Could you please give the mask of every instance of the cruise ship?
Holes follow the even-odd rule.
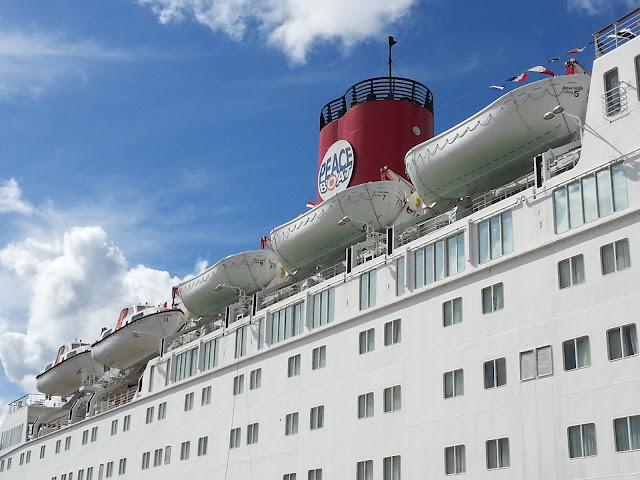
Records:
[[[97,480],[116,478],[266,480],[399,480],[448,478],[554,480],[640,478],[640,364],[637,327],[640,305],[640,11],[636,9],[594,34],[595,59],[591,74],[574,59],[567,59],[564,75],[544,75],[509,92],[453,128],[433,136],[433,95],[421,82],[390,76],[361,81],[321,109],[317,203],[261,240],[261,250],[234,254],[173,289],[174,305],[137,305],[123,310],[114,326],[101,332],[93,344],[65,344],[37,378],[39,392],[14,400],[0,429],[0,479]]]

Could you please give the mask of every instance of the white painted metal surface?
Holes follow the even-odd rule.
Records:
[[[102,374],[102,366],[94,360],[89,347],[81,347],[76,355],[61,361],[36,377],[36,385],[38,390],[46,395],[66,397],[79,389],[82,384],[83,374],[98,375]]]

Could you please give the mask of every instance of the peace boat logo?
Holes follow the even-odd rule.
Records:
[[[348,186],[352,176],[355,158],[353,149],[349,142],[345,140],[338,140],[328,149],[320,166],[318,176],[318,191],[322,199],[326,200],[341,191],[345,190]]]

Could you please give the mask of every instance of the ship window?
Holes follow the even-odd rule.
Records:
[[[400,343],[401,339],[401,319],[397,319],[392,321],[385,323],[384,328],[384,345],[387,346],[395,344]]]
[[[165,458],[164,462],[165,464],[169,464],[171,459],[171,446],[167,446],[165,447],[164,458]]]
[[[359,333],[359,353],[362,354],[374,351],[375,347],[375,328],[370,329],[366,330]]]
[[[365,461],[361,461],[357,462],[357,469],[356,480],[373,480],[373,460],[367,460]]]
[[[635,324],[626,325],[614,328],[607,331],[608,356],[609,360],[616,360],[632,356],[637,355],[638,351],[636,328]]]
[[[80,469],[78,472],[78,480],[84,480],[84,473],[85,473],[84,469]]]
[[[561,233],[621,210],[628,208],[627,181],[623,163],[619,162],[588,176],[555,190],[553,195],[555,232]]]
[[[288,366],[287,373],[288,377],[296,376],[300,374],[301,357],[299,353],[298,355],[292,356],[288,358]]]
[[[513,228],[511,211],[493,217],[478,224],[479,254],[479,263],[484,263],[488,261],[513,252]]]
[[[111,421],[111,435],[113,436],[117,434],[118,426],[118,420],[116,419]]]
[[[106,470],[106,478],[108,478],[112,477],[113,473],[113,461],[111,461],[107,463]]]
[[[62,474],[61,476],[61,480],[67,480],[67,476],[66,474]]]
[[[635,59],[636,80],[637,87],[638,97],[639,101],[640,99],[640,55],[636,56]]]
[[[399,296],[403,295],[405,292],[405,259],[406,258],[402,257],[397,260],[396,265],[396,295]]]
[[[582,254],[580,254],[567,259],[563,260],[558,263],[558,274],[559,288],[562,289],[584,283],[585,279],[584,262],[584,258]]]
[[[286,415],[285,420],[285,435],[289,436],[294,435],[298,433],[298,412],[294,412]]]
[[[464,373],[463,369],[459,369],[443,373],[443,386],[444,398],[451,398],[464,395]]]
[[[86,480],[92,480],[93,478],[93,467],[88,467],[87,470],[87,476]]]
[[[197,370],[197,356],[198,348],[193,348],[176,355],[174,365],[174,381],[179,381],[190,377],[196,374]]]
[[[130,415],[126,415],[123,420],[123,432],[129,431],[131,422],[131,417]]]
[[[589,336],[584,336],[563,342],[564,369],[567,371],[582,368],[591,366]]]
[[[504,290],[502,282],[497,284],[483,288],[481,293],[482,295],[482,313],[484,314],[491,313],[504,308]]]
[[[629,243],[628,239],[624,239],[602,246],[600,250],[601,254],[601,266],[602,274],[605,275],[619,271],[630,267],[630,256]]]
[[[385,388],[383,392],[383,408],[385,413],[391,413],[389,412],[399,411],[401,408],[401,388],[400,384],[395,386]]]
[[[154,408],[153,406],[146,408],[146,424],[149,424],[153,422],[154,418]]]
[[[500,358],[484,362],[484,389],[490,389],[506,385],[507,381],[506,370],[506,358]]]
[[[188,460],[190,455],[190,441],[186,441],[181,443],[181,448],[180,459],[181,461],[186,460]]]
[[[91,431],[91,442],[95,442],[97,440],[98,428],[99,427],[93,427]]]
[[[364,310],[368,308],[372,307],[376,305],[376,269],[368,272],[363,273],[360,277],[360,310]]]
[[[27,465],[30,461],[31,455],[31,450],[30,450],[26,452],[26,458],[25,463],[27,463]]]
[[[23,451],[20,455],[19,465],[23,465],[24,464],[24,460],[25,454]]]
[[[310,409],[310,430],[314,430],[319,429],[324,427],[324,407],[323,405],[317,406]]]
[[[493,469],[506,468],[510,467],[510,457],[509,438],[501,438],[499,439],[488,440],[486,443],[486,468],[489,470]]]
[[[149,468],[150,460],[150,452],[144,452],[142,456],[142,464],[141,466],[142,470],[148,469]]]
[[[634,415],[636,416],[623,417],[614,419],[614,428],[616,451],[620,452],[640,449],[640,415]]]
[[[313,310],[311,328],[316,328],[333,322],[334,318],[335,300],[335,288],[330,288],[332,289],[325,290],[317,294],[313,295]]]
[[[203,436],[205,437],[200,437],[198,440],[198,448],[197,455],[199,456],[203,456],[207,454],[208,444],[208,436]]]
[[[153,391],[154,377],[155,370],[155,366],[152,365],[149,370],[149,384],[148,391],[151,392]]]
[[[614,68],[604,74],[605,102],[605,107],[606,115],[611,116],[621,112],[621,99],[619,82],[618,69]]]
[[[445,447],[445,474],[449,475],[456,474],[461,474],[466,472],[466,458],[465,445],[456,445],[456,446]]]
[[[154,450],[154,459],[153,466],[156,467],[162,465],[163,449],[161,448],[158,449]]]
[[[126,472],[126,463],[127,459],[125,458],[123,458],[119,460],[119,466],[118,475],[124,475]]]
[[[193,409],[194,399],[194,392],[190,392],[185,395],[184,407],[184,411],[189,411]],[[164,403],[165,407],[166,409],[166,403]]]
[[[283,476],[283,480],[296,480],[296,473],[291,473],[287,474],[284,474]]]
[[[7,459],[7,469],[8,471],[11,467],[12,461],[12,457],[11,457]]]
[[[308,480],[322,480],[322,470],[323,469],[319,468],[317,469],[313,469],[308,471]]]
[[[61,449],[61,440],[57,440],[55,446],[55,454],[59,454]]]
[[[369,393],[362,394],[358,396],[358,418],[360,419],[372,417],[374,416],[374,392],[367,392]]]
[[[202,388],[201,397],[201,406],[209,405],[211,402],[211,386],[206,387]]]
[[[47,446],[43,445],[42,445],[40,449],[40,457],[41,459],[44,458],[45,454],[45,447]]]
[[[217,338],[212,340],[205,342],[202,347],[202,355],[203,359],[202,370],[206,371],[213,368],[217,366],[218,362],[219,338]]]
[[[104,472],[104,464],[100,464],[99,466],[98,475],[98,480],[102,480]]]
[[[443,326],[445,327],[460,323],[462,322],[462,299],[463,298],[460,297],[444,302],[442,306],[443,318]]]
[[[464,233],[460,233],[445,239],[434,243],[415,251],[415,287],[418,288],[442,279],[446,276],[452,275],[463,272],[465,268],[465,258]]]
[[[567,432],[568,437],[569,455],[570,458],[579,458],[593,456],[597,455],[597,451],[596,428],[594,423],[589,423],[587,424],[577,425],[568,427]]]
[[[4,459],[0,461],[0,472],[4,471],[5,461]]]
[[[243,393],[244,389],[244,374],[240,374],[242,375],[235,376],[233,380],[233,395],[238,395]]]
[[[383,460],[383,480],[401,480],[401,457],[398,455],[394,456],[386,457]]]
[[[526,351],[520,353],[521,380],[524,381],[548,376],[553,374],[552,353],[551,347],[550,345]]]
[[[244,325],[236,330],[235,343],[235,347],[234,358],[238,359],[246,355],[247,337],[248,325]]]
[[[88,443],[89,434],[89,430],[84,430],[82,434],[82,445],[84,445]]]
[[[229,449],[238,448],[241,446],[241,429],[242,428],[239,427],[231,429],[230,434],[230,438]]]
[[[259,369],[252,370],[250,373],[250,390],[254,390],[260,388],[261,386],[261,374],[262,368],[257,368]]]
[[[162,420],[166,418],[167,403],[165,402],[163,402],[158,405],[158,420]]]
[[[270,321],[271,333],[271,345],[280,342],[303,333],[303,327],[304,323],[303,310],[304,303],[301,302],[296,304],[285,307],[272,313]]]
[[[247,426],[247,445],[252,444],[258,443],[259,433],[259,425],[258,423],[254,423]]]
[[[323,368],[326,366],[326,347],[324,345],[313,349],[312,354],[312,370]]]

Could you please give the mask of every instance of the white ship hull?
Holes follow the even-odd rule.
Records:
[[[408,174],[426,206],[439,201],[449,206],[449,201],[485,192],[514,180],[531,169],[532,159],[535,155],[568,142],[571,138],[578,137],[579,124],[566,115],[558,115],[548,121],[543,116],[559,105],[566,107],[564,112],[576,116],[584,122],[591,76],[586,74],[577,74],[544,79],[521,87],[506,94],[479,112],[458,125],[431,139],[416,146],[407,153],[405,161]]]
[[[82,384],[84,375],[88,374],[102,376],[102,366],[94,360],[90,350],[86,350],[72,357],[62,361],[36,377],[37,390],[49,396],[57,396],[66,397],[78,390]]]
[[[391,226],[398,217],[404,212],[406,204],[405,194],[401,182],[381,181],[350,187],[296,218],[272,230],[271,235],[271,243],[280,261],[289,273],[313,271],[318,266],[331,264],[344,257],[345,248],[366,237],[365,223],[377,230]],[[346,216],[351,220],[344,225],[339,225],[340,220]]]
[[[280,267],[273,252],[266,250],[259,250],[240,253],[224,258],[201,274],[179,286],[179,293],[184,304],[191,314],[197,316],[211,316],[221,312],[229,305],[237,301],[241,290],[247,295],[251,295],[270,284],[280,273]]]
[[[158,354],[160,350],[161,339],[177,332],[184,322],[184,316],[181,310],[166,310],[149,314],[128,323],[92,345],[92,354],[96,363],[104,367],[125,370]]]

